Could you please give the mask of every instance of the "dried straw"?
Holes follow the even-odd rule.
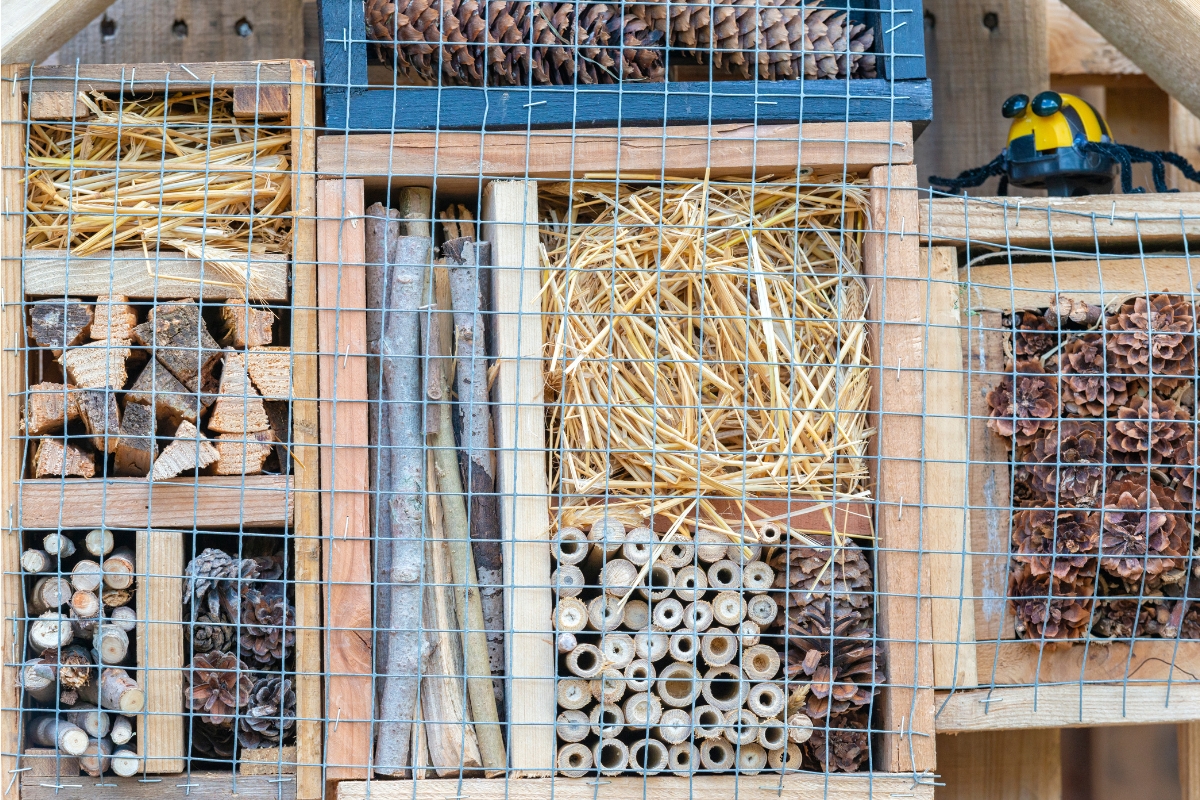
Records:
[[[290,253],[291,215],[290,135],[286,130],[261,128],[234,118],[230,93],[221,91],[110,99],[97,91],[81,98],[91,112],[84,123],[31,124],[28,151],[26,246],[31,249],[69,249],[78,256],[91,255],[130,245],[139,250],[178,251],[209,264],[236,285],[249,286],[254,296],[255,276],[247,270],[250,255]]]
[[[681,180],[637,189],[609,182],[562,184],[546,188],[550,218],[543,227],[545,285],[543,290],[548,418],[552,444],[551,469],[559,494],[560,526],[583,526],[608,512],[633,525],[660,514],[683,532],[703,528],[721,531],[735,541],[756,538],[753,522],[767,516],[746,499],[784,497],[824,503],[866,499],[869,382],[865,284],[860,270],[865,191],[834,176],[746,183]],[[735,529],[716,512],[713,499],[739,502],[750,530]]]

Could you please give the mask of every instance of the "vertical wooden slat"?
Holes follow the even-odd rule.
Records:
[[[925,391],[926,412],[924,436],[925,475],[924,494],[925,539],[931,576],[933,649],[935,684],[940,687],[973,687],[977,685],[974,633],[974,597],[970,551],[966,536],[968,511],[964,506],[966,490],[967,429],[963,401],[962,346],[960,332],[957,259],[955,248],[939,247],[921,251],[921,261],[929,274]]]
[[[1200,169],[1200,117],[1193,114],[1176,99],[1169,98],[1169,148],[1187,159],[1194,166]],[[1188,180],[1175,167],[1168,167],[1168,182],[1172,188],[1189,192],[1200,191],[1200,183]]]
[[[914,166],[884,166],[871,169],[869,198],[871,219],[864,241],[864,267],[870,294],[869,312],[876,365],[874,391],[879,415],[875,449],[879,457],[874,482],[877,501],[876,579],[879,592],[878,634],[884,642],[888,686],[882,695],[882,744],[876,769],[894,772],[934,768],[933,713],[933,668],[929,565],[923,557],[921,500],[922,478],[919,447],[922,441],[926,284],[918,250],[916,171]]]
[[[1062,796],[1062,769],[1059,729],[1037,729],[1031,730],[970,733],[937,736],[938,768],[941,784],[935,793],[938,800],[1059,800]]]
[[[548,483],[545,461],[545,430],[542,367],[541,277],[539,256],[537,183],[533,181],[492,181],[483,192],[483,237],[491,243],[493,302],[497,335],[495,347],[499,368],[494,387],[498,488],[505,573],[506,660],[509,678],[509,763],[515,774],[529,776],[550,775],[555,755],[555,693],[554,680],[555,654],[550,627],[551,613]]]
[[[371,535],[368,511],[368,468],[366,354],[366,323],[364,190],[362,180],[325,180],[317,185],[317,271],[321,446],[322,532],[325,543],[326,660],[329,676],[326,688],[326,779],[365,778],[371,761],[371,723],[374,705]]]
[[[145,712],[136,717],[138,753],[145,759],[145,771],[154,774],[181,773],[185,765],[183,702],[183,631],[181,603],[184,565],[182,532],[138,530],[135,554],[137,580],[136,601],[138,623],[136,649],[138,680],[145,693]]]
[[[321,720],[323,714],[321,700],[320,527],[318,426],[317,325],[315,191],[315,84],[313,66],[310,62],[291,62],[290,110],[293,161],[296,172],[293,193],[292,356],[293,381],[292,426],[296,494],[294,506],[293,546],[297,632],[295,653],[297,704],[296,782],[298,800],[317,800],[323,794]]]
[[[1200,722],[1182,723],[1177,726],[1179,774],[1182,800],[1200,800]]]

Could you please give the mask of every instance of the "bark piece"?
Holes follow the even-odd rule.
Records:
[[[90,339],[95,340],[115,340],[127,342],[133,338],[133,329],[138,325],[135,308],[127,302],[129,298],[123,295],[98,296],[95,306],[94,316],[90,329]]]
[[[61,432],[65,425],[79,418],[78,395],[73,385],[47,382],[32,385],[27,392],[22,427],[25,433],[32,436]]]
[[[269,430],[269,424],[260,393],[250,382],[242,354],[232,350],[226,350],[220,385],[220,393],[212,409],[208,423],[209,431],[227,434],[240,434]]]
[[[36,478],[49,477],[66,477],[75,476],[91,479],[95,474],[95,465],[94,454],[73,444],[64,445],[61,441],[53,439],[41,439],[35,457],[34,472]]]
[[[228,300],[222,308],[222,318],[226,327],[223,338],[226,344],[240,350],[249,347],[254,347],[272,344],[272,326],[276,315],[270,310],[257,308],[237,300]]]
[[[290,397],[292,392],[291,381],[291,363],[292,355],[291,348],[286,346],[257,346],[245,354],[247,370],[254,385],[265,398],[286,399]]]
[[[106,388],[123,389],[128,379],[126,360],[130,357],[131,351],[128,343],[104,341],[66,349],[58,359],[64,370],[69,381],[79,388],[102,389]]]
[[[222,433],[213,440],[218,458],[209,468],[210,475],[250,475],[262,473],[265,461],[271,453],[275,435],[270,430],[247,433]]]
[[[36,346],[53,350],[55,356],[61,355],[62,351],[85,341],[93,320],[93,311],[91,306],[75,299],[66,299],[42,300],[31,305],[28,332],[30,338]]]
[[[118,475],[141,476],[148,475],[157,452],[155,415],[149,406],[138,403],[131,402],[126,404],[125,411],[120,428],[120,436],[116,448],[115,471]]]
[[[157,417],[169,419],[174,424],[186,421],[196,424],[200,407],[198,395],[189,391],[158,359],[153,359],[143,369],[126,395],[126,401],[147,405],[154,405]]]
[[[191,469],[202,469],[217,461],[220,457],[220,453],[210,440],[196,429],[191,422],[184,420],[179,424],[173,441],[163,449],[154,463],[152,473],[152,480],[166,480]]]
[[[88,433],[93,436],[92,443],[97,450],[103,453],[110,453],[116,450],[120,428],[120,415],[115,393],[108,391],[87,390],[79,392],[78,401],[79,415]]]

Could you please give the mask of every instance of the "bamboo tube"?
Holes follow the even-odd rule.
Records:
[[[96,529],[86,533],[84,545],[88,552],[97,557],[108,554],[113,551],[114,541],[111,531],[104,529]]]
[[[674,662],[659,671],[658,678],[655,684],[655,689],[662,702],[668,706],[680,708],[685,707],[692,707],[701,688],[699,678],[693,665],[682,662]]]
[[[97,591],[102,583],[103,577],[101,566],[98,562],[87,559],[83,559],[75,564],[72,570],[70,578],[71,585],[77,590],[84,591]]]
[[[59,608],[71,598],[72,594],[66,580],[56,575],[51,575],[38,578],[29,596],[29,611],[31,615],[40,615]]]
[[[610,666],[606,666],[598,675],[589,682],[590,691],[594,699],[601,704],[612,705],[619,703],[624,694],[626,687],[626,683],[620,671]]]
[[[748,694],[746,704],[749,709],[762,718],[772,718],[780,715],[785,711],[786,700],[782,687],[775,683],[759,683],[752,686]]]
[[[21,557],[20,561],[22,569],[27,573],[34,574],[49,571],[53,565],[54,562],[50,555],[43,550],[30,548],[23,551]]]
[[[40,702],[52,702],[57,692],[57,668],[54,660],[40,657],[36,657],[25,662],[21,671],[21,685],[27,695]]]
[[[774,623],[778,612],[778,607],[776,602],[770,595],[762,594],[753,596],[747,601],[747,618],[764,628]]]
[[[621,740],[611,738],[602,740],[595,745],[593,752],[594,761],[603,776],[617,776],[626,769],[628,762],[628,747]]]
[[[110,738],[113,743],[117,745],[123,745],[132,739],[133,733],[133,727],[129,718],[124,716],[117,716],[112,723],[110,733]]]
[[[592,629],[603,632],[614,631],[619,628],[623,620],[623,610],[616,601],[605,595],[601,595],[592,599],[587,606],[587,620]]]
[[[803,713],[798,712],[789,716],[787,720],[788,734],[789,740],[798,745],[806,742],[812,737],[814,730],[814,724],[811,718]]]
[[[30,626],[28,635],[31,646],[36,651],[40,651],[65,648],[72,642],[74,634],[69,618],[57,610],[43,612]]]
[[[643,658],[639,658],[632,661],[624,670],[624,675],[627,682],[628,689],[634,692],[647,692],[653,684],[656,677],[656,672],[650,661]]]
[[[132,632],[135,628],[137,623],[135,610],[128,606],[121,606],[111,610],[109,617],[109,622],[127,632]]]
[[[590,689],[586,680],[575,678],[570,679],[559,679],[556,690],[558,705],[565,709],[584,709],[592,700]]]
[[[759,721],[755,714],[745,709],[735,709],[725,713],[725,725],[720,734],[734,746],[741,746],[757,741]]]
[[[98,628],[93,640],[93,651],[99,664],[110,665],[121,664],[126,658],[129,648],[129,641],[128,634],[117,626],[102,624]]]
[[[57,749],[67,755],[78,756],[85,752],[89,742],[87,733],[78,726],[64,719],[60,719],[52,714],[41,716],[34,716],[26,727],[26,731],[31,741],[40,746]]]
[[[763,718],[759,726],[757,739],[759,744],[769,751],[780,750],[787,746],[788,739],[785,727],[781,721],[771,718]]]
[[[639,728],[643,729],[657,725],[661,718],[662,706],[660,699],[655,694],[647,692],[638,692],[629,696],[625,701],[622,707],[626,725],[632,728]]]
[[[645,601],[635,599],[626,601],[624,612],[624,624],[629,630],[640,631],[649,628],[651,623],[649,606]]]
[[[681,624],[683,617],[683,606],[676,598],[668,597],[656,602],[653,611],[653,621],[654,625],[664,631],[672,631]]]
[[[623,670],[632,662],[636,655],[635,645],[632,637],[625,633],[609,633],[602,636],[600,648],[608,665],[619,670]]]
[[[760,643],[743,649],[741,661],[741,666],[748,679],[755,681],[763,681],[773,679],[780,667],[781,662],[779,654],[774,648]],[[782,699],[782,689],[780,695]]]
[[[700,745],[700,761],[704,769],[710,771],[725,771],[733,768],[735,751],[733,745],[721,738],[704,739]]]
[[[620,706],[615,704],[602,703],[593,707],[588,715],[591,734],[602,739],[618,737],[623,731],[625,724],[624,714]]]
[[[699,561],[706,564],[710,564],[721,561],[727,557],[728,549],[728,539],[721,533],[708,530],[700,530],[695,536],[696,550],[696,555]]]
[[[600,573],[600,587],[608,594],[616,598],[622,598],[632,590],[637,580],[638,568],[630,561],[618,558],[614,558],[606,562]]]
[[[747,620],[743,620],[738,628],[738,637],[740,642],[744,648],[750,648],[760,643],[760,628],[757,623]]]
[[[75,552],[75,545],[73,541],[64,534],[58,533],[51,533],[44,537],[43,542],[43,548],[50,556],[57,556],[63,559],[70,558]]]
[[[670,745],[668,752],[668,762],[669,768],[674,774],[685,777],[691,776],[695,769],[695,765],[699,763],[699,749],[687,741]]]
[[[739,772],[750,775],[756,775],[763,769],[767,767],[768,759],[766,750],[759,744],[752,742],[738,747],[736,765]]]
[[[586,776],[593,766],[593,755],[591,749],[580,743],[570,743],[559,747],[557,758],[558,770],[562,776],[572,778],[582,778]]]
[[[739,651],[736,639],[730,630],[719,626],[711,628],[700,635],[700,656],[709,667],[719,667],[731,663]]]
[[[660,741],[651,737],[642,736],[635,740],[629,747],[629,767],[643,774],[651,776],[658,774],[669,768],[667,747]]]
[[[588,623],[588,609],[579,599],[572,597],[563,597],[558,600],[555,611],[555,626],[557,631],[576,633],[584,630]]]
[[[604,515],[589,527],[588,538],[593,544],[593,558],[598,556],[599,560],[596,567],[598,570],[607,559],[615,556],[623,544],[626,532],[625,526],[616,516]]]
[[[566,668],[573,674],[584,679],[591,679],[600,674],[604,667],[604,658],[599,648],[590,644],[580,644],[566,656]]]
[[[650,561],[654,546],[659,540],[658,535],[649,527],[637,527],[627,532],[624,543],[621,548],[621,554],[624,559],[638,566],[643,565]]]
[[[104,558],[103,565],[103,580],[106,586],[119,590],[126,589],[132,586],[134,575],[134,553],[128,548],[117,548]]]
[[[758,529],[758,541],[765,545],[772,546],[780,544],[784,540],[785,530],[785,526],[775,522],[768,522],[761,525]]]
[[[67,721],[79,726],[92,738],[103,738],[109,734],[111,727],[111,715],[106,711],[93,707],[75,707],[64,715]]]
[[[678,569],[674,579],[674,590],[677,597],[685,603],[702,599],[708,586],[707,576],[703,569],[689,565]]]
[[[652,601],[664,600],[673,591],[674,577],[674,572],[664,564],[656,563],[647,571],[642,584],[638,587],[638,591],[641,596]]]
[[[800,747],[794,743],[788,742],[786,748],[768,750],[768,765],[772,770],[799,771],[802,767],[802,753]]]
[[[693,632],[674,633],[669,640],[668,652],[671,658],[678,662],[691,662],[695,659],[699,646],[699,636]]]
[[[578,642],[574,634],[568,632],[558,633],[556,640],[556,647],[559,654],[565,654],[570,652],[577,646]]]
[[[588,736],[590,722],[588,714],[578,709],[567,709],[560,712],[556,720],[556,733],[559,739],[566,742],[581,742]]]
[[[650,631],[643,631],[634,635],[635,652],[638,658],[654,662],[661,660],[668,653],[669,643],[669,636],[656,627],[652,627]]]
[[[110,763],[113,773],[122,777],[131,777],[136,774],[141,768],[142,759],[134,752],[127,749],[118,749],[113,752]]]
[[[586,535],[577,528],[567,527],[559,530],[555,540],[555,557],[560,565],[578,565],[587,559],[590,551],[591,545]]]
[[[775,578],[774,570],[764,561],[752,561],[742,566],[742,587],[745,591],[755,594],[768,591],[772,588]]]
[[[697,704],[692,710],[693,730],[696,737],[703,739],[718,737],[722,735],[725,727],[725,718],[723,712],[710,704]]]
[[[702,600],[698,600],[685,606],[682,624],[684,629],[699,633],[707,630],[712,624],[714,617],[713,608],[709,602]]]
[[[676,538],[663,547],[658,560],[669,568],[677,570],[685,567],[692,566],[695,559],[695,547],[693,543]]]
[[[744,703],[748,688],[740,670],[735,665],[727,665],[710,668],[705,674],[702,691],[705,701],[723,712],[741,707]]]
[[[745,617],[746,607],[740,592],[730,591],[723,591],[718,593],[711,603],[712,611],[714,620],[721,625],[731,627],[738,626]]]
[[[558,597],[576,597],[580,595],[586,582],[583,573],[576,565],[561,565],[551,574],[551,583]]]
[[[459,625],[463,633],[463,650],[471,712],[474,719],[481,759],[486,770],[505,770],[507,762],[503,735],[500,726],[495,692],[493,688],[488,636],[471,541],[471,528],[465,501],[455,438],[449,388],[445,371],[437,370],[437,397],[446,399],[436,404],[439,422],[435,438],[434,461],[447,542],[451,557]],[[447,353],[434,335],[427,335],[426,359],[443,358]],[[436,326],[428,325],[429,334],[436,330]]]
[[[99,777],[110,768],[111,763],[112,743],[107,739],[91,739],[84,752],[78,755],[78,761],[81,769],[90,776]]]
[[[660,718],[659,725],[654,731],[654,735],[669,745],[676,744],[686,741],[691,737],[693,728],[690,710],[679,708],[670,708],[665,710]]]
[[[741,589],[741,568],[734,560],[724,559],[711,564],[707,571],[708,582],[711,589],[719,591],[730,590],[736,591]]]

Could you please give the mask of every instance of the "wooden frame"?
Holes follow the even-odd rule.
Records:
[[[295,684],[297,703],[295,778],[288,778],[288,791],[305,800],[320,798],[323,792],[318,509],[320,491],[317,418],[315,220],[315,74],[311,62],[273,61],[208,64],[89,65],[33,68],[20,65],[4,66],[3,75],[12,90],[3,93],[3,180],[6,197],[22,198],[25,127],[22,101],[28,99],[37,110],[71,116],[75,91],[120,89],[136,80],[136,91],[232,89],[236,107],[254,117],[258,91],[269,122],[290,128],[292,141],[293,241],[290,282],[280,299],[290,302],[292,317],[292,475],[160,482],[115,479],[67,482],[23,480],[20,395],[25,388],[22,352],[7,347],[0,359],[3,398],[0,424],[4,437],[0,498],[10,511],[4,521],[4,616],[9,620],[24,617],[18,566],[21,527],[110,527],[169,529],[285,528],[290,534],[296,617]],[[7,341],[17,341],[23,332],[23,218],[6,205],[2,277],[3,331]],[[18,751],[20,690],[16,671],[6,655],[3,685],[3,768],[7,774],[18,766],[10,754]],[[147,592],[150,639],[159,623],[180,619]],[[4,653],[23,652],[21,625],[3,625]],[[166,550],[154,547],[148,585],[171,580],[158,567]],[[164,729],[184,720],[151,716],[146,738],[153,739]],[[34,779],[22,778],[5,799],[23,791],[33,798],[42,790]],[[93,790],[97,796],[136,796],[133,787]],[[163,759],[161,772],[184,769],[181,741],[177,760]],[[83,273],[61,274],[72,287],[93,263],[81,259]],[[191,296],[217,297],[222,291],[193,287]],[[162,670],[158,677],[167,682],[181,678]],[[161,689],[163,699],[176,692],[173,683]],[[263,784],[275,796],[278,787],[262,778]],[[147,534],[159,542],[159,529]],[[187,274],[186,258],[178,266]]]
[[[959,435],[969,448],[964,463],[969,477],[965,511],[937,544],[946,570],[961,578],[961,583],[943,587],[933,613],[938,732],[1200,720],[1200,685],[1200,641],[1146,638],[1130,643],[1085,639],[1054,650],[1016,640],[1007,606],[1006,565],[1009,558],[1009,455],[1004,443],[987,429],[988,411],[984,395],[1002,378],[1006,363],[1002,314],[1011,309],[1046,307],[1060,285],[1072,297],[1103,304],[1148,291],[1178,291],[1195,283],[1187,253],[1200,238],[1200,195],[1175,194],[1068,198],[941,198],[922,205],[922,239],[930,244],[929,259],[947,276],[959,263],[958,251],[968,249],[971,258],[993,249],[1024,256],[1010,265],[1004,258],[972,266],[966,291],[959,291],[961,403],[945,400],[948,413],[960,420]],[[1098,245],[1104,256],[1080,260],[1048,260],[1050,248],[1088,252]],[[954,280],[968,281],[965,269]]]
[[[493,302],[497,316],[496,430],[502,531],[505,541],[506,612],[515,631],[509,646],[511,714],[521,714],[530,735],[509,739],[511,776],[522,780],[368,780],[366,730],[348,734],[345,713],[338,731],[329,730],[329,748],[348,753],[353,747],[339,739],[360,737],[358,775],[338,783],[338,798],[459,795],[492,798],[556,793],[570,797],[646,790],[663,799],[694,792],[711,798],[733,790],[731,777],[605,779],[601,787],[585,779],[547,778],[553,746],[555,656],[543,629],[551,603],[549,547],[541,542],[548,530],[550,501],[544,468],[541,378],[535,360],[541,354],[537,270],[521,272],[528,285],[501,278],[506,269],[537,265],[535,181],[612,169],[617,148],[622,149],[621,167],[632,175],[704,174],[708,162],[713,176],[785,173],[801,163],[823,173],[869,177],[871,217],[864,244],[864,272],[873,292],[868,315],[874,346],[880,348],[878,386],[886,371],[887,391],[876,391],[873,408],[879,429],[874,452],[884,467],[874,472],[878,529],[879,636],[886,642],[889,681],[880,702],[876,772],[870,775],[787,775],[782,790],[797,797],[822,797],[834,785],[840,798],[895,791],[931,799],[933,788],[913,778],[934,770],[932,648],[929,642],[929,570],[920,548],[921,515],[903,509],[919,502],[922,480],[920,457],[924,356],[925,285],[914,228],[919,213],[910,126],[861,123],[821,125],[786,126],[793,140],[785,144],[743,125],[735,137],[711,141],[712,150],[729,158],[728,174],[718,155],[700,160],[685,145],[650,130],[645,148],[615,131],[596,131],[594,150],[563,135],[440,133],[434,167],[432,144],[422,136],[322,136],[318,142],[318,173],[339,186],[343,169],[357,180],[346,180],[346,214],[361,206],[349,196],[363,190],[380,195],[386,187],[435,184],[440,193],[480,193],[485,238],[492,242]],[[322,220],[322,230],[339,237],[342,249],[319,238],[319,249],[350,264],[346,236],[354,237],[353,253],[360,252],[361,226]],[[370,601],[370,560],[358,567],[361,599]],[[358,659],[363,678],[372,672],[369,652]],[[892,387],[895,360],[902,359],[899,387]],[[744,143],[759,141],[762,160]],[[699,136],[698,129],[673,129],[687,136]],[[834,129],[844,134],[834,148]],[[527,635],[537,643],[515,643]],[[757,791],[743,782],[738,791]]]

